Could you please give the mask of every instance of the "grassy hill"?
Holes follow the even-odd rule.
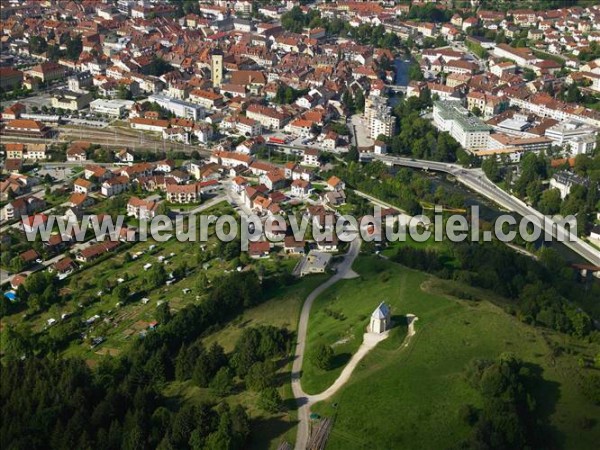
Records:
[[[540,410],[540,416],[557,447],[580,449],[593,448],[600,434],[600,423],[590,426],[585,419],[600,417],[600,409],[582,394],[579,387],[582,372],[594,370],[579,368],[579,358],[593,358],[598,351],[597,347],[551,331],[526,325],[487,300],[503,302],[492,293],[440,280],[375,257],[361,257],[353,267],[362,277],[338,283],[315,301],[309,325],[307,355],[302,381],[304,389],[310,393],[321,392],[333,382],[351,355],[358,347],[370,313],[381,300],[391,304],[393,317],[412,313],[418,316],[417,333],[407,348],[401,345],[406,326],[397,318],[398,327],[389,338],[368,354],[353,374],[350,382],[328,401],[315,405],[313,411],[336,418],[327,449],[368,448],[449,448],[467,437],[471,430],[459,417],[458,411],[465,403],[480,407],[482,398],[463,378],[464,367],[474,358],[496,359],[502,352],[511,352],[526,362],[531,370],[540,371],[544,380],[534,391]],[[333,346],[338,367],[325,373],[310,364],[310,353],[319,341]]]

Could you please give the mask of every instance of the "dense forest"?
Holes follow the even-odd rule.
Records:
[[[122,357],[104,359],[93,370],[80,359],[63,359],[56,356],[34,336],[8,330],[10,345],[5,347],[0,389],[1,415],[1,447],[7,449],[164,449],[245,449],[251,437],[251,424],[243,408],[222,402],[193,405],[168,403],[161,393],[167,382],[191,380],[194,385],[209,389],[219,399],[244,388],[259,392],[259,408],[274,413],[282,408],[282,401],[276,389],[276,361],[289,353],[291,335],[286,330],[268,326],[245,329],[232,352],[227,355],[217,343],[205,349],[200,339],[207,333],[263,299],[263,289],[255,272],[248,272],[224,277],[214,281],[208,299],[197,305],[190,305],[172,315],[167,303],[160,305],[155,314],[160,327],[134,343]]]

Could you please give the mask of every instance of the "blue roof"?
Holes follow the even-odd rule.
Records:
[[[15,292],[13,291],[7,291],[9,292],[5,292],[4,295],[6,298],[12,302],[16,301],[17,300],[17,296]]]

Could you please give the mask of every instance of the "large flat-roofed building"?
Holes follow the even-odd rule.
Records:
[[[577,155],[583,153],[589,153],[594,150],[595,146],[598,129],[594,127],[575,120],[571,120],[559,123],[545,130],[545,136],[553,141],[555,145],[561,146],[569,151],[573,155]]]
[[[155,102],[163,108],[174,114],[175,116],[195,120],[200,120],[204,118],[205,114],[205,109],[200,105],[169,97],[157,94],[153,94],[147,99],[151,102]]]
[[[130,100],[125,100],[115,99],[111,100],[97,99],[90,103],[90,111],[97,113],[104,114],[115,117],[122,117],[125,113],[127,111],[131,109],[135,102]]]
[[[435,101],[433,111],[434,125],[441,131],[446,131],[463,146],[466,150],[485,149],[488,145],[488,141],[491,128],[478,118],[472,115],[459,102],[453,101]]]

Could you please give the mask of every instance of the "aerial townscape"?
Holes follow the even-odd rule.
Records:
[[[600,433],[600,2],[589,0],[376,0],[1,0],[0,7],[0,448],[10,450],[447,449],[598,449]]]

